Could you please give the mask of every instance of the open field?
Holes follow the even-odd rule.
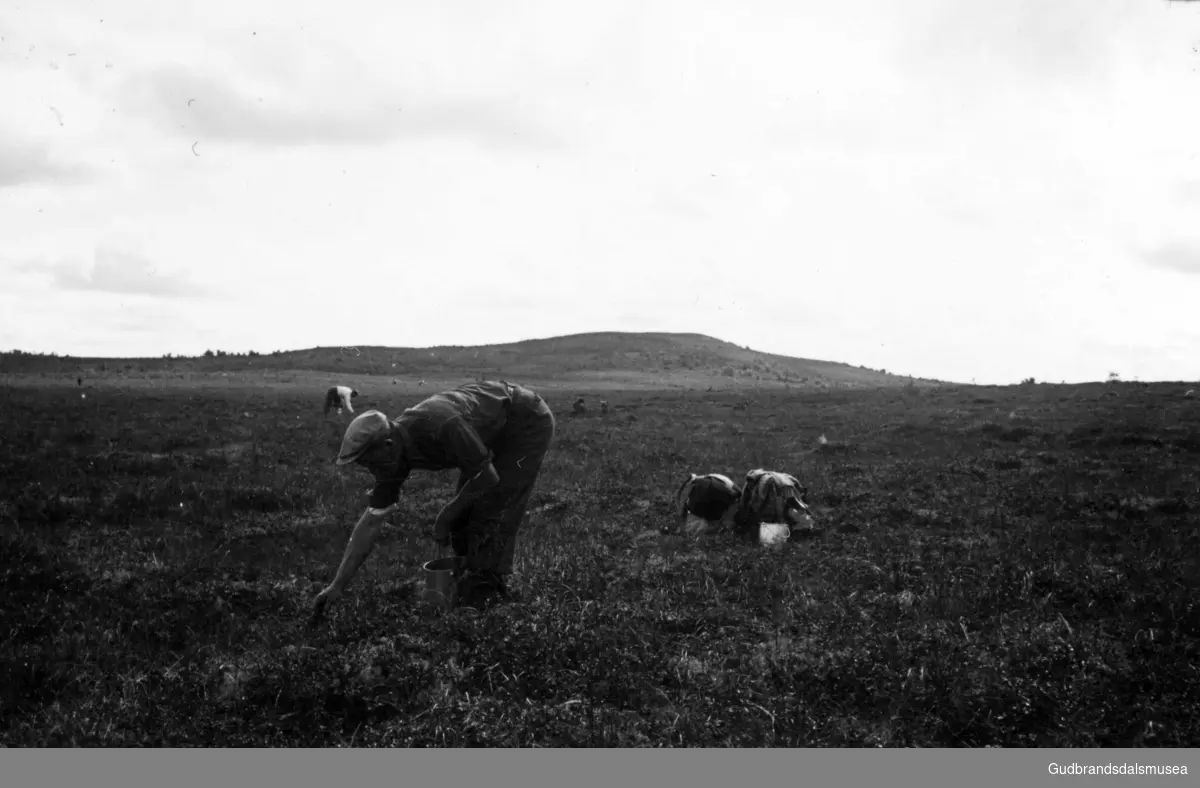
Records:
[[[413,580],[433,550],[425,536],[455,477],[414,472],[393,523],[329,620],[311,632],[304,626],[310,600],[332,574],[370,484],[366,472],[331,465],[342,427],[320,416],[325,375],[302,380],[249,374],[236,382],[207,375],[73,385],[27,377],[0,384],[0,568],[0,743],[6,745],[155,746],[509,745],[532,746],[1188,746],[1200,740],[1200,401],[1183,398],[1185,384],[723,391],[604,390],[613,414],[567,415],[579,385],[543,388],[560,424],[519,548],[518,602],[489,612],[440,615],[421,604]],[[704,546],[656,531],[671,522],[671,496],[688,471],[742,475],[754,466],[790,471],[806,481],[820,517],[820,532],[772,551],[719,542]],[[366,378],[364,403],[393,414],[435,388]]]

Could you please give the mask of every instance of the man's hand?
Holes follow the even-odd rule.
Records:
[[[366,509],[356,524],[344,552],[342,561],[332,582],[314,600],[310,625],[317,623],[323,616],[328,606],[339,597],[372,549],[375,540],[384,522],[385,514],[375,514],[376,511],[390,512],[396,510],[394,505],[383,510]]]
[[[468,516],[472,504],[485,492],[499,482],[499,475],[489,462],[484,468],[464,483],[456,494],[439,513],[435,522],[433,532],[433,540],[442,547],[448,546],[451,534],[463,525],[462,520]]]
[[[310,626],[315,625],[322,619],[329,605],[340,597],[341,591],[331,586],[320,592],[314,601],[312,608],[312,614],[310,618]]]

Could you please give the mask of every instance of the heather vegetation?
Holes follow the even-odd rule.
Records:
[[[721,387],[718,372],[701,385],[602,387],[547,381],[540,389],[559,415],[559,429],[524,532],[515,602],[486,612],[437,613],[419,599],[419,565],[434,554],[426,533],[453,487],[453,475],[414,474],[373,556],[324,625],[306,628],[307,605],[335,568],[370,481],[364,473],[332,466],[342,422],[319,414],[324,388],[253,368],[240,377],[196,366],[173,378],[117,363],[77,385],[75,372],[48,368],[0,380],[0,596],[0,743],[9,746],[301,745],[742,746],[1186,746],[1200,740],[1200,529],[1200,407],[1181,384],[833,387]],[[689,471],[741,475],[755,466],[790,471],[808,484],[820,527],[774,550],[668,534],[673,492]],[[355,407],[396,411],[429,393],[390,370],[348,380],[364,394]],[[569,415],[576,396],[610,402],[610,412]]]

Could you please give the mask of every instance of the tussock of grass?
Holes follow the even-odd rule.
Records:
[[[416,569],[434,553],[425,535],[454,478],[414,474],[393,525],[327,623],[313,632],[303,626],[312,596],[331,576],[370,482],[364,473],[331,468],[338,431],[323,425],[310,391],[258,386],[148,389],[140,393],[24,386],[0,389],[6,439],[0,447],[0,629],[0,744],[80,745],[959,746],[1185,746],[1200,739],[1197,485],[1200,407],[1180,407],[1175,393],[1149,387],[1106,398],[1104,386],[796,393],[604,392],[618,413],[563,419],[523,535],[514,602],[483,614],[439,614],[419,602]],[[700,544],[669,533],[673,492],[688,471],[741,475],[755,466],[788,470],[805,480],[820,518],[812,536],[770,552],[714,539]]]

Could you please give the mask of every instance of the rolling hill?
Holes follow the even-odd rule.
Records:
[[[307,370],[352,375],[378,375],[402,377],[510,377],[514,379],[588,382],[606,380],[638,384],[681,385],[733,382],[766,386],[865,387],[909,385],[937,385],[937,381],[918,379],[840,363],[764,353],[701,334],[604,332],[571,335],[491,345],[414,348],[376,346],[324,347],[260,354],[232,354],[216,351],[212,356],[117,359],[67,357],[13,352],[0,356],[0,373],[70,373],[75,370],[98,371],[111,369],[212,371]]]

